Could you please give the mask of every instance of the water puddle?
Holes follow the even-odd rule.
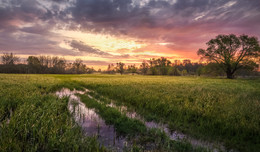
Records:
[[[75,120],[82,128],[84,132],[87,136],[96,136],[100,144],[101,144],[113,150],[122,151],[126,143],[126,139],[117,136],[114,128],[110,125],[106,125],[104,120],[96,113],[94,109],[90,109],[86,107],[84,103],[81,102],[79,97],[75,94],[84,94],[90,92],[95,92],[87,89],[84,91],[80,91],[74,90],[72,91],[68,89],[63,89],[55,94],[60,98],[65,97],[69,97],[68,110],[72,113]],[[127,117],[139,120],[144,123],[147,128],[155,128],[159,129],[164,132],[169,136],[171,140],[180,141],[184,140],[189,142],[195,147],[202,147],[211,150],[215,152],[222,151],[227,151],[224,146],[220,143],[213,143],[196,139],[177,131],[171,131],[166,124],[159,123],[152,121],[148,122],[141,116],[134,111],[129,109],[125,106],[119,106],[115,104],[116,102],[101,96],[103,98],[111,102],[105,106],[115,108],[123,114],[126,114]],[[89,94],[87,94],[89,98],[93,99],[99,103],[105,104],[101,101],[95,98]]]
[[[144,123],[147,128],[155,128],[160,129],[160,130],[165,132],[170,138],[171,140],[180,141],[184,140],[189,142],[189,143],[195,147],[202,147],[208,149],[209,149],[215,152],[222,151],[227,151],[225,147],[220,143],[213,143],[206,141],[199,140],[191,137],[180,132],[176,131],[170,131],[168,125],[151,121],[150,122],[146,121],[145,120],[142,116],[139,115],[134,111],[129,110],[126,106],[119,106],[114,103],[116,102],[103,96],[100,96],[103,98],[107,100],[112,101],[108,104],[105,105],[108,107],[112,107],[118,109],[122,114],[126,114],[127,117],[139,120]],[[95,100],[100,103],[104,103],[99,100],[88,94],[88,97]],[[96,92],[88,90],[87,92]]]
[[[88,90],[84,91],[80,91],[74,90],[72,91],[68,89],[63,88],[61,91],[57,91],[56,94],[59,98],[68,97],[69,97],[68,109],[73,116],[73,117],[76,122],[83,130],[86,136],[96,136],[100,144],[112,150],[121,151],[122,151],[126,142],[124,138],[120,137],[117,136],[114,127],[110,125],[106,125],[104,120],[96,113],[94,109],[90,109],[86,107],[84,103],[81,102],[79,97],[75,94],[84,94],[89,91]]]

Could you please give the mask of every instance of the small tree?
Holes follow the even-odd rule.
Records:
[[[65,58],[55,57],[53,57],[52,60],[52,65],[53,73],[64,73],[65,71],[66,66],[66,62]]]
[[[181,71],[179,70],[177,66],[173,66],[172,68],[171,66],[168,72],[168,75],[179,76],[181,75]]]
[[[134,74],[135,73],[137,72],[137,67],[134,65],[136,64],[132,65],[129,65],[127,71],[128,69],[128,72],[132,73],[133,76]]]
[[[260,52],[260,48],[258,40],[256,37],[250,37],[246,35],[242,35],[238,37],[233,34],[229,34],[231,35],[218,35],[215,39],[211,39],[210,41],[206,43],[208,47],[207,49],[199,49],[197,53],[199,55],[204,59],[215,62],[224,70],[227,76],[227,78],[231,79],[234,78],[234,75],[237,70],[243,68],[250,66],[256,66],[255,60],[259,60]]]
[[[83,60],[82,60],[78,58],[76,59],[75,60],[72,65],[73,65],[73,69],[74,73],[78,74],[82,74],[86,72],[86,65],[83,64]]]
[[[157,67],[161,75],[167,75],[168,71],[170,67],[171,61],[170,61],[166,58],[162,57],[157,59],[158,66]]]
[[[20,58],[19,60],[19,57],[15,56],[13,53],[7,54],[9,53],[5,53],[1,56],[2,60],[2,63],[6,65],[13,65],[18,62],[19,62]]]
[[[107,73],[112,74],[116,73],[115,72],[115,66],[113,64],[109,64],[107,69]]]
[[[117,67],[116,68],[118,72],[122,75],[124,73],[125,69],[124,68],[125,64],[121,62],[119,62],[118,64],[117,62]]]
[[[29,71],[27,72],[32,73],[40,73],[41,71],[41,64],[38,58],[38,57],[33,56],[29,56],[27,60],[28,68],[29,66]]]
[[[181,71],[181,75],[184,76],[188,74],[187,70],[185,69]]]
[[[144,60],[140,66],[140,70],[143,75],[147,74],[147,73],[149,69],[149,63],[148,65],[147,61]]]

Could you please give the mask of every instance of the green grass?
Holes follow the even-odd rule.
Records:
[[[99,146],[95,138],[83,137],[81,130],[72,119],[67,109],[68,98],[59,99],[50,91],[54,91],[54,88],[58,88],[62,82],[57,79],[49,77],[36,75],[1,75],[0,80],[0,151],[6,152],[19,151],[95,151],[102,150]]]
[[[85,95],[80,95],[82,102],[84,102],[87,107],[90,108],[94,108],[96,109],[98,114],[105,120],[106,124],[113,125],[115,125],[114,126],[116,130],[119,134],[124,136],[128,135],[132,136],[136,136],[141,133],[146,131],[146,129],[145,125],[138,120],[131,119],[126,116],[121,114],[118,110],[114,108],[108,107],[104,104],[99,103]]]
[[[106,124],[113,125],[118,135],[123,135],[121,136],[127,137],[127,139],[135,145],[139,152],[140,151],[146,150],[147,146],[151,146],[158,151],[189,151],[198,152],[207,151],[207,150],[199,147],[193,148],[191,144],[190,144],[185,141],[173,141],[162,132],[158,129],[147,129],[145,125],[140,121],[136,119],[129,118],[124,114],[123,114],[115,108],[109,107],[106,106],[106,102],[100,101],[103,103],[99,103],[94,99],[89,98],[87,95],[80,95],[82,102],[84,102],[86,106],[90,108],[94,108],[99,115],[105,120]]]
[[[210,140],[215,140],[223,142],[227,148],[234,148],[243,151],[257,151],[260,147],[260,86],[260,79],[253,80],[237,79],[238,80],[218,79],[207,78],[187,77],[175,77],[153,76],[131,76],[89,75],[87,76],[77,77],[72,79],[84,82],[87,88],[94,90],[100,94],[108,97],[135,109],[142,115],[151,120],[161,121],[167,123],[174,130],[180,130],[195,137]]]
[[[180,131],[200,139],[223,142],[229,148],[234,148],[240,151],[255,151],[260,150],[260,79],[251,80],[249,79],[238,79],[234,80],[193,77],[144,76],[112,75],[28,75],[0,74],[0,151],[95,151],[100,150],[97,141],[93,138],[87,138],[82,136],[80,128],[73,121],[67,109],[67,98],[59,99],[52,93],[64,87],[74,89],[82,90],[86,87],[95,91],[99,94],[114,100],[119,104],[125,105],[132,109],[134,109],[148,120],[160,121],[169,125],[171,129]],[[177,151],[190,151],[180,144],[183,149]],[[123,126],[119,125],[119,129],[125,131]],[[123,119],[122,123],[127,122]],[[113,113],[113,109],[109,112]],[[125,134],[129,134],[127,130]]]

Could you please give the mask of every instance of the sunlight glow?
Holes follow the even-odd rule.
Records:
[[[73,39],[81,41],[85,43],[85,44],[97,49],[108,52],[114,52],[121,49],[126,49],[131,50],[140,48],[146,45],[147,44],[142,44],[135,42],[139,40],[137,40],[128,38],[119,38],[108,35],[88,33],[84,33],[79,31],[64,30],[60,30],[56,31],[53,31],[63,36],[67,39]],[[69,46],[64,43],[61,43],[60,46],[66,48],[70,48]]]

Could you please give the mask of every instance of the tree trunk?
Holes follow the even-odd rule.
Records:
[[[226,72],[228,80],[229,79],[233,79],[234,77],[233,72],[232,74],[231,70],[227,70]]]

